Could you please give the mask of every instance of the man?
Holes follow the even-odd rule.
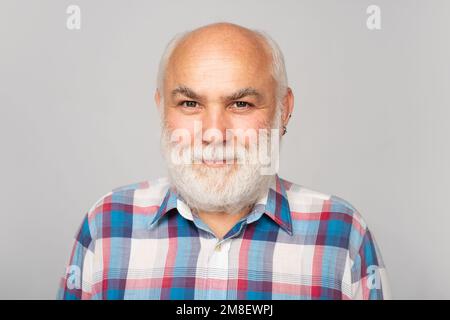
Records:
[[[67,271],[61,282],[58,298],[67,299],[384,299],[389,298],[389,289],[384,265],[374,238],[360,214],[353,206],[341,198],[320,193],[280,178],[276,173],[277,168],[278,144],[284,135],[293,110],[294,100],[292,90],[288,87],[283,55],[274,41],[264,33],[228,23],[215,23],[177,36],[168,45],[160,63],[155,101],[162,119],[161,148],[168,167],[168,177],[155,181],[147,181],[114,189],[99,200],[88,212],[78,232]]]

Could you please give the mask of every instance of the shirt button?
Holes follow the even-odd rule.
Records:
[[[221,244],[217,244],[215,247],[215,251],[218,252],[222,251],[221,250]]]

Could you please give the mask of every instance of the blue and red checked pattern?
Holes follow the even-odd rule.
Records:
[[[222,239],[217,239],[211,230],[198,216],[194,215],[165,178],[133,184],[115,189],[99,199],[86,214],[76,236],[66,273],[62,278],[58,293],[58,299],[324,299],[390,299],[390,292],[385,267],[375,240],[359,212],[350,204],[341,198],[324,194],[290,182],[274,175],[267,194],[258,200],[249,215],[240,220]]]

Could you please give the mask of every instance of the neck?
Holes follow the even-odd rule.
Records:
[[[231,214],[223,211],[217,212],[208,212],[200,210],[197,211],[197,214],[202,221],[206,223],[216,236],[218,239],[222,239],[235,224],[244,217],[248,215],[251,210],[252,206],[250,205],[237,213]]]

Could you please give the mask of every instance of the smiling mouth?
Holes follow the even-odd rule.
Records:
[[[215,167],[221,167],[235,164],[236,160],[236,159],[229,160],[227,161],[226,159],[222,160],[204,160],[203,158],[202,163],[208,166]]]

